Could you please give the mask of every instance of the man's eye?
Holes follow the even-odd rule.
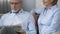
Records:
[[[9,4],[13,4],[15,3],[11,3]]]
[[[18,3],[9,3],[12,4],[20,4]]]

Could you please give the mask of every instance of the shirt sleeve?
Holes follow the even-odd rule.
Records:
[[[37,13],[35,14],[39,14],[43,11],[40,11],[43,9],[34,9],[30,11],[32,14]]]
[[[0,26],[2,26],[1,19],[0,20]]]
[[[55,32],[60,32],[60,10],[56,12],[52,18],[52,21],[49,27],[49,29],[48,27],[45,33],[47,34],[51,34]]]
[[[4,25],[3,24],[4,16],[2,16],[0,20],[0,26]]]
[[[2,16],[0,20],[0,26],[3,26],[3,23],[6,17],[6,14],[2,15]]]
[[[32,15],[30,13],[29,19],[28,17],[28,22],[27,29],[29,30],[26,30],[26,34],[36,34],[35,23],[35,21]]]

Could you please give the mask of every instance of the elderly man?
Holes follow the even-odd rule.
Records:
[[[22,6],[22,0],[10,0],[11,11],[8,13],[3,15],[1,18],[0,22],[1,26],[13,26],[17,25],[22,27],[22,31],[21,29],[19,32],[27,34],[36,34],[36,31],[34,21],[35,23],[33,16],[29,13],[25,11],[23,11]]]

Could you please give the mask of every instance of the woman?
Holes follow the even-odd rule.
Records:
[[[39,32],[39,34],[51,34],[55,32],[60,32],[60,9],[57,4],[57,1],[59,0],[43,0],[43,3],[45,7],[44,7],[41,9],[35,9],[35,12],[34,13],[40,14],[40,15],[38,19]]]

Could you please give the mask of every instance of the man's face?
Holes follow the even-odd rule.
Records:
[[[11,9],[17,12],[20,8],[21,10],[22,5],[22,1],[20,0],[11,0],[10,3]]]
[[[43,4],[46,6],[52,5],[52,2],[55,0],[43,0]]]

